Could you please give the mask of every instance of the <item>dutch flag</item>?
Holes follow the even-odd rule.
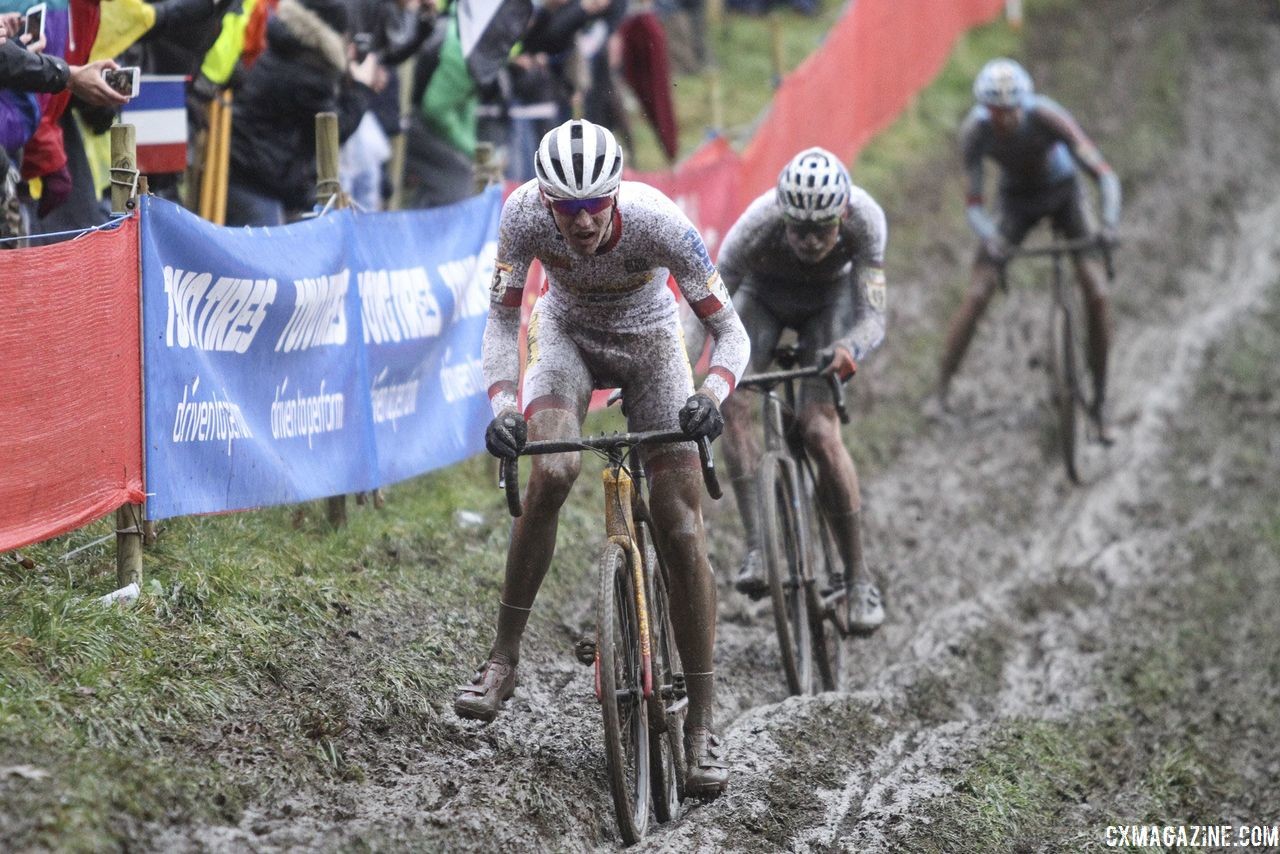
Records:
[[[142,75],[139,84],[139,93],[122,108],[121,122],[135,125],[136,132],[138,169],[143,174],[159,174],[185,171],[187,164],[187,137],[188,131],[185,92],[186,77],[182,75]]]

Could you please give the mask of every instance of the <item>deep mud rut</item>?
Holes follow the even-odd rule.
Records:
[[[889,465],[864,481],[868,553],[887,593],[891,618],[877,637],[852,644],[846,694],[786,698],[766,605],[752,605],[722,585],[718,654],[721,694],[718,715],[734,769],[729,793],[710,805],[689,806],[679,823],[654,829],[638,850],[901,850],[920,811],[951,788],[946,774],[983,746],[992,725],[1013,715],[1049,720],[1088,711],[1102,700],[1092,672],[1097,659],[1126,629],[1122,602],[1164,583],[1182,531],[1157,498],[1180,461],[1166,442],[1171,423],[1202,417],[1188,405],[1205,353],[1280,280],[1280,178],[1275,141],[1280,137],[1280,29],[1259,4],[1164,4],[1087,2],[1059,15],[1061,25],[1096,30],[1094,51],[1124,41],[1096,102],[1075,112],[1105,150],[1135,109],[1125,81],[1165,26],[1191,26],[1182,144],[1177,153],[1127,186],[1112,382],[1116,446],[1087,452],[1085,486],[1073,489],[1046,445],[1045,375],[1037,363],[1049,311],[1044,291],[1025,289],[995,302],[957,382],[958,415],[926,427]],[[569,656],[572,641],[588,621],[592,579],[584,572],[580,608],[556,615],[563,628],[530,639],[521,662],[523,684],[499,721],[485,728],[443,713],[441,742],[416,750],[389,743],[372,779],[253,806],[239,826],[169,829],[157,840],[166,847],[271,850],[352,846],[462,850],[588,850],[616,846],[589,673]],[[868,365],[878,396],[893,397],[893,334],[943,323],[931,293],[965,272],[960,259],[927,276],[894,282],[889,349]],[[711,511],[714,562],[726,579],[739,558],[729,503]],[[1063,57],[1052,31],[1031,36],[1032,73],[1049,78],[1090,57]],[[933,188],[959,192],[958,164],[946,161]],[[891,216],[938,220],[937,205],[923,201]],[[931,254],[963,259],[965,246]],[[936,230],[949,239],[960,234],[951,224]]]

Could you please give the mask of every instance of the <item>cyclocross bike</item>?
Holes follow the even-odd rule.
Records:
[[[825,513],[817,506],[815,473],[795,420],[798,380],[820,376],[821,366],[795,368],[801,352],[794,346],[777,347],[773,358],[783,370],[744,377],[737,387],[761,393],[765,450],[755,480],[761,514],[762,544],[783,667],[790,692],[796,694],[841,689],[844,654],[843,639],[848,633],[852,578],[838,555]],[[850,422],[841,381],[833,375],[826,377],[841,424]]]
[[[677,818],[685,780],[683,724],[687,701],[683,674],[669,617],[669,568],[652,533],[653,522],[645,498],[643,467],[633,460],[631,452],[639,446],[691,441],[683,432],[657,431],[529,442],[520,455],[594,451],[607,461],[603,474],[607,544],[600,559],[596,605],[597,627],[594,643],[585,638],[575,650],[580,660],[595,666],[595,692],[602,709],[607,772],[619,830],[626,845],[633,844],[646,834],[651,808],[659,823]],[[511,516],[522,515],[517,458],[503,461],[502,480]],[[721,497],[709,440],[698,441],[705,487],[713,498]]]
[[[1051,257],[1053,302],[1050,316],[1048,364],[1051,402],[1056,417],[1059,448],[1069,479],[1078,486],[1082,481],[1079,464],[1081,437],[1087,434],[1096,441],[1102,438],[1087,428],[1094,401],[1089,389],[1087,311],[1080,288],[1068,285],[1063,269],[1065,255],[1099,249],[1103,251],[1108,280],[1114,280],[1114,268],[1109,248],[1093,237],[1028,248],[1014,247],[1008,257]],[[1000,283],[1007,290],[1003,266]]]

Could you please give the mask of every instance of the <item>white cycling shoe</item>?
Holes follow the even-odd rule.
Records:
[[[869,582],[856,582],[853,586],[849,615],[849,632],[854,635],[866,636],[875,632],[884,623],[885,613],[881,594],[876,584]]]

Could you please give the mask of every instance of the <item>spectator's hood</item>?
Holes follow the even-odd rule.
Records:
[[[268,25],[268,43],[275,50],[284,55],[307,51],[319,54],[329,64],[344,72],[347,66],[346,42],[343,35],[347,22],[347,8],[343,0],[281,0]]]

